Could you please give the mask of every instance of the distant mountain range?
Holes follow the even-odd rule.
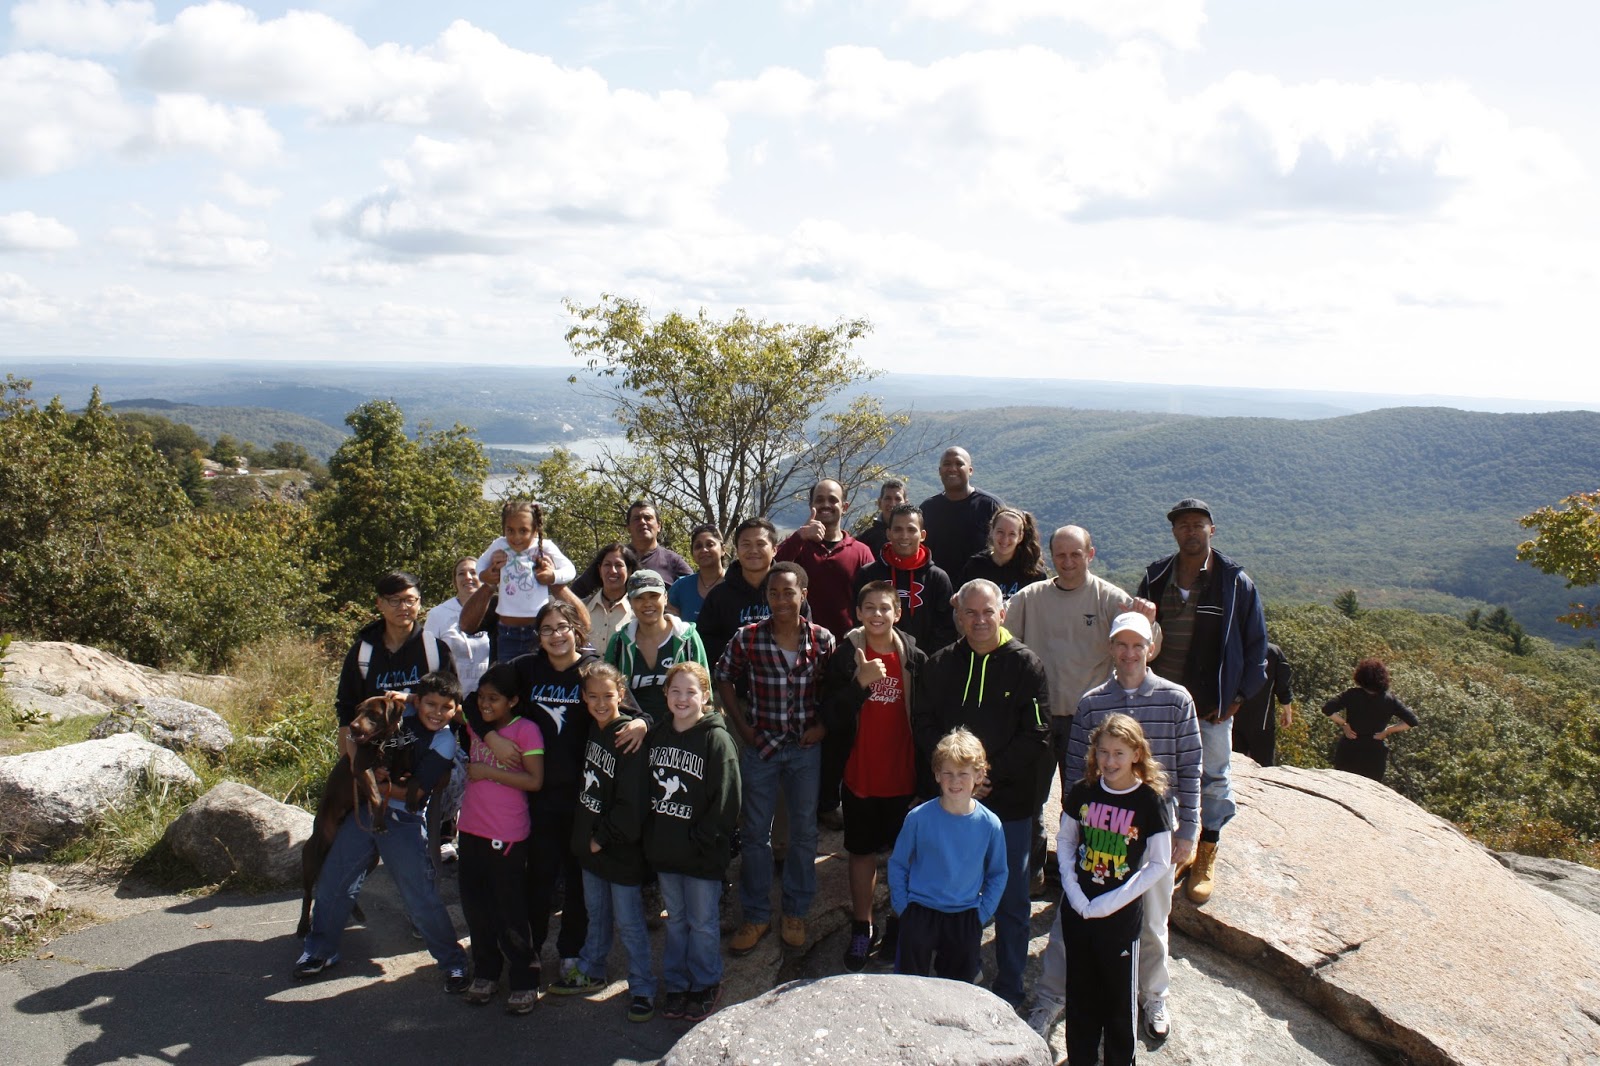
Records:
[[[1449,407],[1394,406],[1393,396],[896,374],[878,378],[867,387],[893,409],[913,408],[912,437],[959,442],[973,451],[978,483],[1034,511],[1046,531],[1067,521],[1085,525],[1095,535],[1101,571],[1131,582],[1142,565],[1173,550],[1164,513],[1181,496],[1198,495],[1216,508],[1219,549],[1240,559],[1274,601],[1327,601],[1344,588],[1356,588],[1362,602],[1460,614],[1472,606],[1505,605],[1530,632],[1573,641],[1574,633],[1552,621],[1572,597],[1559,582],[1515,561],[1515,545],[1527,536],[1515,520],[1536,506],[1600,485],[1600,413],[1577,411],[1500,414],[1454,408],[1491,402],[1462,400]],[[190,425],[210,440],[223,431],[264,448],[286,439],[325,459],[344,436],[343,415],[372,397],[393,398],[413,423],[471,425],[485,444],[531,450],[615,432],[608,404],[562,368],[247,366],[107,362],[24,366],[11,371],[35,381],[34,397],[57,395],[79,407],[95,384],[122,409],[147,410]],[[895,465],[911,478],[914,500],[936,492],[936,455],[900,455]],[[1025,396],[1030,406],[1005,406]]]

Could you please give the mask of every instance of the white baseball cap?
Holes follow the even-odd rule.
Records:
[[[1118,633],[1125,631],[1133,631],[1147,642],[1153,642],[1153,632],[1149,621],[1144,615],[1137,612],[1126,612],[1115,617],[1109,635],[1114,638]]]

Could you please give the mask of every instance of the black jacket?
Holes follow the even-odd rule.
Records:
[[[654,870],[721,881],[732,858],[732,843],[740,812],[741,782],[737,749],[721,713],[711,710],[684,732],[675,731],[671,719],[663,721],[651,734],[645,756],[648,811],[644,835],[645,856]]]
[[[1038,655],[1005,632],[995,651],[979,655],[964,639],[932,653],[920,673],[912,719],[919,760],[929,763],[936,743],[957,726],[964,726],[983,743],[990,766],[991,794],[981,802],[1004,822],[1033,817],[1043,804],[1040,766],[1049,756],[1050,717],[1046,671]]]
[[[384,643],[385,622],[379,619],[362,628],[346,656],[341,671],[336,696],[336,712],[339,726],[349,725],[360,702],[388,691],[410,692],[430,669],[425,642],[435,644],[436,669],[454,676],[454,661],[448,645],[425,633],[421,623],[414,624],[411,633],[398,649],[391,653]],[[363,644],[371,649],[364,669],[361,663]]]

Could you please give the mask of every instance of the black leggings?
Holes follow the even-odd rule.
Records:
[[[564,878],[562,917],[557,943],[559,958],[576,958],[580,953],[587,935],[588,920],[583,891],[582,872],[571,846],[576,806],[554,809],[540,808],[532,811],[527,888],[527,895],[533,953],[538,958],[549,935],[551,907],[557,880]]]
[[[509,966],[508,983],[512,992],[538,988],[541,966],[531,944],[527,886],[528,848],[526,841],[504,843],[498,849],[490,839],[463,832],[459,837],[459,887],[462,906],[470,934],[474,977],[496,982],[504,964]]]

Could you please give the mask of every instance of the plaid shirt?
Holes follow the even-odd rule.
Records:
[[[717,664],[715,673],[716,681],[737,684],[742,678],[750,681],[749,712],[757,743],[757,755],[766,760],[787,744],[797,742],[801,734],[817,722],[822,665],[835,650],[835,639],[829,631],[802,619],[798,652],[794,666],[790,666],[774,637],[771,618],[738,629]]]

